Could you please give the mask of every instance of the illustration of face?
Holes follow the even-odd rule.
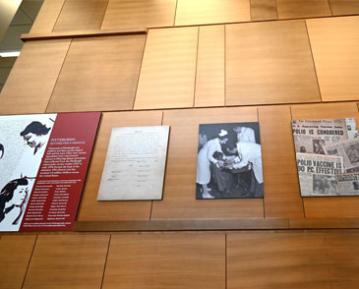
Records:
[[[21,206],[25,201],[28,193],[28,189],[27,186],[18,186],[15,190],[13,194],[13,198],[11,199],[12,203],[16,206]]]

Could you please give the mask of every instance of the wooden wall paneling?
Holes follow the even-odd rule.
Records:
[[[52,40],[28,42],[24,44],[21,53],[12,70],[0,95],[0,100],[1,104],[0,109],[0,114],[33,113],[41,113],[45,112],[46,108],[59,74],[67,52],[71,43],[71,39],[64,39],[62,40]]]
[[[164,112],[163,125],[171,125],[171,132],[164,190],[164,197],[162,201],[153,201],[152,220],[160,219],[164,220],[175,219],[230,219],[247,217],[258,218],[263,218],[264,214],[263,209],[263,199],[200,200],[196,200],[196,178],[197,156],[199,124],[249,122],[257,122],[257,107],[248,107],[246,108],[230,108],[183,110],[173,110]]]
[[[68,288],[75,289],[80,289],[84,288],[89,289],[100,289],[109,241],[109,234],[57,234],[55,235],[39,235],[34,252],[23,288],[28,289],[32,288],[41,289],[49,288],[56,289]]]
[[[67,0],[64,5],[58,18],[55,26],[53,30],[56,31],[87,30],[88,29],[100,29],[108,3],[108,0]]]
[[[261,137],[263,164],[264,175],[265,207],[265,217],[295,218],[304,218],[303,204],[300,195],[296,165],[295,154],[292,135],[290,106],[264,106],[258,108],[259,112],[259,116]]]
[[[349,0],[345,1],[339,0],[329,0],[329,1],[333,15],[346,15],[359,14],[359,0]]]
[[[2,267],[1,269],[0,288],[3,289],[21,289],[32,253],[35,242],[36,236],[28,235],[24,236],[13,236],[5,235],[1,236],[0,243],[0,251]]]
[[[87,182],[85,187],[78,217],[79,221],[113,221],[136,220],[149,220],[151,205],[151,201],[133,201],[101,202],[97,201],[97,196],[103,169],[112,128],[118,127],[135,126],[140,126],[161,125],[162,115],[161,111],[145,112],[125,112],[103,113],[93,156],[90,166]]]
[[[359,267],[359,249],[357,245],[359,240],[359,235],[357,231],[342,231],[332,234],[328,234],[327,241],[328,251],[328,255],[331,265],[329,271],[334,280],[332,288],[336,288],[355,289],[359,287],[359,275],[357,274]]]
[[[308,197],[303,199],[305,211],[305,216],[308,218],[346,218],[359,217],[359,199],[355,197],[322,197],[314,198]],[[338,118],[355,117],[359,125],[358,110],[356,103],[352,102],[352,103],[347,102],[345,103],[337,103],[305,105],[294,105],[291,107],[292,119],[321,119],[326,118],[333,119]]]
[[[320,101],[320,97],[306,27],[304,21],[278,21],[276,22],[269,22],[226,25],[226,32],[227,48],[226,53],[226,84],[227,88],[226,105],[266,104],[277,103],[306,102]]]
[[[156,29],[150,30],[148,35],[135,102],[135,109],[167,108],[186,107],[192,107],[194,102],[195,79],[198,42],[198,27],[186,27],[184,28]]]
[[[329,5],[328,0],[277,0],[278,14],[279,18],[282,19],[305,18],[317,17],[322,16],[331,16],[331,13]]]
[[[323,101],[334,101],[359,99],[359,85],[358,78],[359,56],[358,52],[359,46],[359,16],[353,17],[342,17],[319,19],[307,20],[308,30],[316,68],[320,86]]]
[[[308,233],[300,231],[298,232],[270,232],[255,232],[229,233],[227,236],[227,289],[234,289],[238,288],[245,289],[272,289],[276,288],[307,289],[332,289],[330,281],[334,278],[329,274],[329,268],[330,262],[326,256],[327,252],[325,245],[326,234],[314,232]]]
[[[276,0],[252,0],[250,1],[251,9],[251,19],[252,21],[271,20],[275,20],[278,18],[277,11],[277,4]]]
[[[202,106],[224,106],[225,95],[225,62],[224,64],[225,56],[225,36],[224,25],[218,26],[203,26],[199,28],[199,41],[197,65],[195,100],[195,106],[199,107]]]
[[[151,0],[153,1],[141,0],[128,1],[118,0],[109,0],[109,4],[105,14],[104,20],[102,24],[102,30],[125,29],[137,27],[137,28],[144,27],[151,27],[172,26],[174,23],[174,19],[176,7],[176,0]]]
[[[47,110],[48,111],[95,111],[118,110],[127,110],[132,109],[139,75],[145,40],[145,35],[131,35],[127,36],[115,36],[75,39],[72,43],[57,82]]]
[[[210,0],[204,1],[178,0],[175,25],[194,25],[199,24],[220,23],[246,21],[250,21],[250,0]]]
[[[65,0],[44,0],[44,1],[30,31],[31,35],[32,34],[51,33],[52,32],[57,20],[60,13],[65,2]]]
[[[124,234],[112,236],[104,280],[103,289],[110,289],[114,288],[119,289],[126,288],[139,289],[160,289],[165,288],[188,289],[194,288],[225,289],[225,238],[224,234],[206,233],[158,233],[156,234]]]

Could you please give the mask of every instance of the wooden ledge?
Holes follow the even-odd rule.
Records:
[[[109,36],[132,35],[143,34],[147,34],[147,28],[132,28],[134,29],[118,30],[83,30],[64,32],[55,32],[44,34],[37,34],[29,33],[20,35],[23,41],[38,40],[49,40],[56,39],[71,38],[92,37]]]

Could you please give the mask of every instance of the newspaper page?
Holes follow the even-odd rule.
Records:
[[[359,174],[359,141],[355,118],[346,118],[348,119],[322,120],[295,120],[292,122],[293,134],[295,144],[297,163],[301,192],[302,197],[319,196],[339,196],[359,194],[359,184],[356,179]]]

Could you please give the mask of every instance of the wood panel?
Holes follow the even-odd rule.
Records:
[[[162,115],[162,111],[154,111],[152,112],[127,112],[105,113],[103,114],[94,152],[89,171],[88,180],[85,187],[78,217],[79,221],[113,221],[136,220],[148,220],[150,215],[151,201],[135,201],[101,202],[97,201],[97,196],[103,169],[112,128],[118,127],[135,126],[161,125]]]
[[[359,199],[355,197],[351,197],[311,198],[308,197],[303,199],[305,211],[305,216],[308,218],[334,218],[359,217]],[[322,119],[328,118],[332,119],[350,117],[356,117],[358,123],[358,109],[356,103],[334,103],[332,104],[299,105],[295,105],[291,107],[292,117],[293,120],[298,119]]]
[[[261,136],[263,160],[265,201],[265,217],[296,218],[304,218],[303,204],[300,195],[295,157],[295,152],[292,135],[290,106],[264,106],[259,108],[259,115]]]
[[[359,46],[359,16],[354,17],[343,17],[312,20],[307,20],[307,24],[316,68],[320,86],[323,101],[333,101],[359,99],[359,85],[358,78],[359,56],[358,52]]]
[[[359,14],[359,0],[349,0],[345,1],[339,0],[329,0],[329,1],[333,15],[346,15]]]
[[[198,32],[198,27],[184,27],[186,28],[162,29],[158,29],[150,30],[148,35],[138,88],[135,103],[135,109],[168,108],[185,107],[189,107],[193,106],[194,100],[194,96],[197,52]]]
[[[164,288],[189,289],[207,288],[208,289],[225,289],[225,239],[223,234],[179,233],[181,234],[159,233],[157,234],[137,234],[115,235],[112,236],[109,254],[106,269],[103,288],[108,289],[116,288],[117,289],[125,288],[140,289],[160,289]]]
[[[59,15],[60,15],[61,10],[65,2],[65,0],[44,0],[44,1],[30,31],[33,34],[50,33],[52,32]]]
[[[270,22],[227,25],[226,30],[227,43],[226,58],[227,91],[226,104],[231,105],[261,104],[320,101],[318,87],[306,29],[305,21],[283,21],[279,22]]]
[[[1,114],[41,113],[45,112],[49,99],[53,90],[61,68],[70,45],[71,40],[66,39],[62,40],[54,40],[29,42],[24,44],[21,54],[15,64],[0,95],[0,100],[1,104],[0,109]]]
[[[2,265],[1,271],[0,286],[1,289],[21,289],[28,265],[32,252],[36,236],[27,235],[25,236],[2,236],[0,240],[0,253]]]
[[[282,19],[305,18],[315,17],[322,16],[331,16],[330,6],[329,8],[328,0],[277,0],[278,14],[279,18]]]
[[[333,278],[329,272],[329,266],[330,262],[326,256],[327,251],[324,243],[327,233],[285,232],[246,232],[244,233],[232,233],[227,235],[227,289],[233,289],[237,288],[246,289],[250,289],[254,288],[259,289],[289,288],[294,289],[332,289],[330,282]]]
[[[198,24],[221,23],[229,22],[250,21],[250,0],[210,0],[204,1],[178,0],[175,25],[194,25]]]
[[[100,289],[109,241],[109,235],[105,235],[93,234],[89,235],[81,234],[75,234],[67,235],[57,234],[55,235],[39,235],[38,239],[23,288],[26,289],[34,288],[39,289],[61,289],[63,288],[80,289],[84,288],[89,289]]]
[[[276,0],[252,0],[250,1],[251,7],[251,21],[270,20],[274,20],[278,18],[277,11],[277,4]]]
[[[70,48],[48,107],[48,111],[88,111],[125,110],[132,109],[138,80],[145,39],[145,35],[134,35],[132,36],[120,36],[88,38],[74,40]]]
[[[106,30],[111,29],[125,29],[137,27],[137,28],[146,27],[173,26],[176,7],[176,0],[153,0],[149,1],[145,0],[125,1],[121,0],[109,0],[109,4],[106,12],[102,26],[102,29]]]
[[[224,37],[225,33],[223,24],[219,26],[203,26],[199,28],[199,41],[197,65],[195,101],[195,106],[199,107],[202,106],[224,106],[225,94],[225,78],[224,71],[225,62],[224,64],[225,54],[225,41]]]
[[[164,191],[164,198],[161,202],[153,201],[152,219],[219,219],[249,217],[255,217],[260,218],[264,216],[263,209],[263,199],[209,200],[196,200],[196,177],[198,138],[198,124],[219,123],[250,122],[257,122],[257,109],[254,107],[246,108],[227,108],[211,109],[179,110],[165,111],[164,114],[163,124],[171,126],[171,132]]]
[[[108,0],[67,0],[64,5],[59,16],[53,31],[64,31],[79,30],[96,29],[100,29],[108,3]]]

